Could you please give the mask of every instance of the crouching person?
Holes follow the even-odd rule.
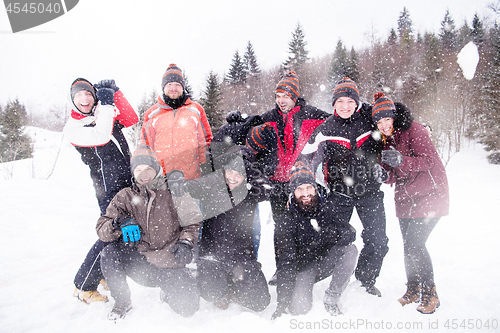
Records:
[[[322,197],[312,172],[299,161],[290,173],[290,201],[282,220],[277,221],[275,228],[274,242],[278,244],[277,263],[277,294],[278,306],[271,319],[275,319],[287,311],[293,315],[306,314],[312,309],[313,287],[315,283],[331,276],[331,282],[324,296],[324,305],[327,312],[333,316],[342,314],[338,306],[340,298],[347,285],[355,267],[358,252],[356,246],[352,243],[355,239],[356,233],[354,229],[348,222],[342,223],[334,215],[333,204]]]
[[[99,218],[96,229],[99,237],[102,241],[111,242],[123,237],[122,241],[113,242],[102,251],[101,267],[112,297],[116,301],[108,317],[111,321],[123,317],[132,309],[130,290],[126,280],[128,276],[141,285],[161,288],[161,298],[177,313],[186,317],[193,315],[199,309],[199,294],[197,290],[196,281],[185,266],[192,260],[193,247],[197,239],[202,217],[198,204],[187,193],[181,197],[173,197],[170,193],[165,178],[153,152],[149,146],[141,145],[136,149],[131,160],[131,168],[133,175],[133,185],[120,191],[112,200],[107,209],[106,214]]]
[[[256,259],[253,242],[253,222],[255,210],[258,202],[267,200],[271,191],[271,187],[267,179],[263,177],[261,172],[252,165],[255,157],[253,151],[245,146],[233,146],[228,152],[216,158],[214,162],[215,171],[196,180],[187,180],[190,194],[202,201],[204,219],[200,243],[199,257],[197,261],[197,280],[200,293],[205,300],[212,302],[221,309],[227,309],[231,302],[237,303],[251,310],[259,312],[264,310],[269,304],[271,299],[268,288],[266,279],[261,269],[261,265]]]

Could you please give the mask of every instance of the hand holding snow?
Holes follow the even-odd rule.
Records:
[[[470,80],[474,77],[477,65],[479,61],[479,55],[477,46],[471,41],[466,45],[463,48],[457,56],[457,62],[461,68],[463,72],[464,77],[468,80]]]

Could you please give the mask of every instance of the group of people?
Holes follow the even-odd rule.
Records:
[[[333,112],[329,113],[307,104],[300,94],[299,76],[291,70],[276,85],[274,108],[262,114],[243,117],[236,110],[228,113],[225,124],[213,135],[203,108],[191,99],[185,88],[183,72],[172,63],[162,77],[162,90],[155,105],[145,113],[139,145],[131,155],[122,129],[138,122],[137,115],[112,79],[93,84],[80,77],[71,84],[71,96],[74,106],[64,132],[89,167],[101,213],[96,226],[98,238],[76,274],[74,296],[87,303],[109,300],[96,289],[100,285],[110,291],[114,304],[108,316],[112,321],[124,317],[132,308],[127,276],[142,285],[161,288],[161,299],[182,316],[191,316],[199,309],[200,297],[225,310],[232,301],[256,312],[265,310],[271,300],[269,285],[277,285],[277,305],[272,320],[286,314],[305,314],[313,307],[313,284],[327,278],[331,279],[323,300],[325,310],[334,317],[341,314],[340,299],[353,274],[367,293],[381,297],[381,293],[375,285],[388,249],[382,183],[395,184],[396,215],[399,219],[403,239],[407,289],[399,301],[403,306],[418,301],[418,312],[432,314],[439,305],[431,259],[425,245],[428,237],[441,217],[448,214],[448,188],[445,170],[427,130],[413,119],[410,109],[400,103],[395,103],[382,93],[376,93],[372,104],[362,103],[356,82],[346,77],[339,81],[333,91]],[[274,224],[274,253],[276,272],[268,283],[257,258],[260,235],[258,202],[270,201]],[[355,245],[356,231],[349,223],[355,207],[362,224],[363,247],[359,253]]]

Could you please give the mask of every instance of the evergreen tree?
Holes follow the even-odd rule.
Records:
[[[220,106],[222,99],[222,87],[217,74],[212,71],[210,71],[206,81],[206,86],[203,95],[200,99],[200,103],[204,109],[208,120],[211,126],[214,133],[222,125],[223,121],[223,116],[220,110]]]
[[[8,102],[4,110],[0,110],[0,162],[6,162],[29,158],[31,158],[33,151],[32,140],[28,135],[24,133],[27,116],[26,108],[17,99],[12,102]]]
[[[353,46],[351,49],[349,63],[347,75],[349,77],[356,82],[357,82],[359,78],[358,63],[358,59],[357,54]]]
[[[260,74],[260,70],[251,42],[249,41],[247,45],[247,47],[243,60],[247,78],[250,77],[255,77],[259,75]]]
[[[500,101],[498,97],[500,94],[500,28],[496,22],[494,28],[492,28],[490,33],[491,53],[491,60],[487,70],[483,78],[483,84],[482,89],[484,93],[485,104],[484,113],[481,118],[481,123],[480,142],[484,144],[487,151],[492,152],[488,157],[491,163],[500,164]]]
[[[288,51],[289,55],[288,59],[284,62],[282,66],[284,71],[287,72],[293,70],[300,75],[301,69],[308,59],[308,52],[306,49],[307,42],[305,40],[305,36],[300,23],[297,23],[296,29],[292,34],[292,38],[288,45],[290,46]]]
[[[346,50],[341,40],[339,38],[336,48],[334,52],[333,58],[331,63],[330,80],[334,85],[341,79],[346,76],[348,76],[349,68],[351,63]]]
[[[411,44],[413,40],[413,24],[408,10],[405,6],[398,19],[398,27],[399,41],[401,46],[405,46]]]
[[[472,30],[469,26],[467,22],[465,21],[461,28],[458,30],[457,39],[457,46],[459,50],[469,42],[471,41]]]
[[[244,61],[243,60],[240,56],[238,51],[237,50],[234,54],[229,72],[226,77],[226,80],[231,84],[238,84],[245,83],[247,78]]]
[[[474,16],[472,24],[472,29],[471,34],[473,42],[479,47],[481,47],[484,41],[484,33],[483,24],[480,19],[477,13]]]
[[[444,18],[441,23],[441,27],[439,36],[442,44],[445,50],[452,51],[456,48],[456,44],[457,34],[455,25],[454,21],[451,16],[449,10],[447,10]]]
[[[392,46],[397,44],[397,41],[398,37],[396,32],[394,28],[391,29],[387,42],[388,40],[388,44]]]

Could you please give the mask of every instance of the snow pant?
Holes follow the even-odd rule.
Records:
[[[100,259],[101,255],[101,251],[110,243],[102,241],[98,239],[94,244],[87,254],[74,279],[74,283],[76,288],[83,291],[89,291],[96,290],[100,282],[104,277],[101,270]]]
[[[271,297],[268,288],[267,281],[261,269],[261,264],[256,261],[239,262],[233,261],[217,261],[200,258],[197,264],[197,281],[199,290],[202,297],[207,301],[212,302],[220,299],[233,290],[237,302],[248,309],[258,312],[262,311],[269,305]]]
[[[330,284],[324,295],[324,303],[333,305],[338,303],[342,294],[345,290],[356,265],[356,261],[358,253],[356,246],[353,244],[345,246],[334,246],[329,250],[324,258],[312,262],[298,272],[296,278],[291,302],[288,308],[293,315],[306,314],[311,310],[313,302],[313,285],[317,282],[322,280],[330,276],[332,277]]]
[[[361,235],[364,245],[360,253],[355,273],[355,277],[364,285],[374,285],[376,280],[380,273],[384,258],[388,251],[388,238],[386,235],[386,219],[383,200],[385,194],[379,190],[374,192],[371,192],[360,198],[354,197],[349,197],[335,192],[331,192],[328,198],[335,203],[335,216],[340,219],[345,223],[349,223],[355,207],[363,227]]]
[[[185,317],[191,316],[199,309],[199,295],[196,284],[196,279],[190,274],[188,269],[184,267],[180,268],[160,268],[148,262],[145,256],[139,253],[134,246],[129,245],[123,242],[114,242],[106,246],[101,255],[101,267],[107,282],[110,292],[116,303],[125,304],[130,303],[131,299],[131,295],[127,280],[127,276],[139,284],[149,287],[160,287],[164,294],[163,299],[175,312]]]
[[[271,207],[273,219],[275,224],[282,219],[286,210],[289,196],[289,182],[271,181],[273,188],[269,199]],[[275,252],[275,261],[278,261],[277,254],[282,252],[276,247],[279,246],[279,242],[274,242]]]
[[[421,218],[411,219],[399,218],[401,233],[402,233],[404,249],[404,263],[408,282],[429,285],[434,285],[434,281],[433,266],[431,258],[425,244],[430,234],[440,219],[440,217],[436,218]]]

